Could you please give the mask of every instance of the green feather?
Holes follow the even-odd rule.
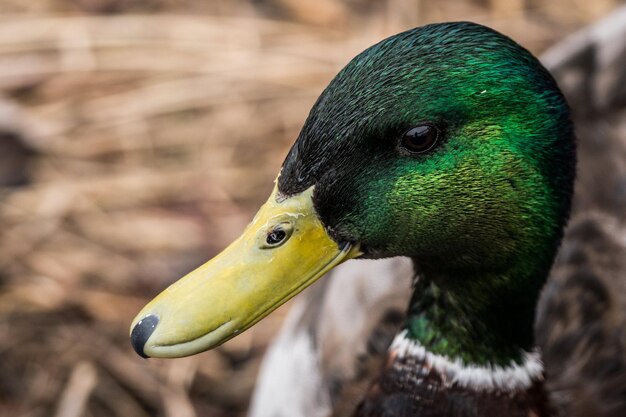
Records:
[[[286,195],[296,194],[315,184],[314,204],[321,219],[336,240],[358,242],[369,257],[408,256],[414,259],[420,273],[407,324],[410,336],[421,341],[430,351],[460,358],[470,363],[503,363],[520,360],[520,352],[533,347],[532,328],[537,295],[547,276],[569,212],[575,166],[575,145],[567,105],[552,77],[530,53],[508,38],[488,28],[470,23],[448,23],[421,27],[389,38],[362,52],[341,71],[318,99],[284,165],[279,181],[279,190]],[[399,139],[408,128],[424,122],[436,123],[442,133],[438,147],[424,155],[408,155],[399,148]]]

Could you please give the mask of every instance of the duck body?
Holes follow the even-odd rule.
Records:
[[[324,200],[333,201],[327,211],[355,229],[347,231],[334,230],[375,249],[365,256],[411,255],[406,248],[385,246],[398,241],[389,235],[385,243],[367,241],[371,237],[385,240],[383,232],[371,232],[382,225],[395,236],[411,233],[401,230],[402,224],[392,224],[395,219],[415,225],[421,238],[414,261],[417,271],[407,328],[399,343],[416,347],[399,353],[392,345],[385,369],[372,386],[355,414],[359,416],[400,416],[423,415],[442,416],[523,415],[552,416],[543,387],[543,372],[536,367],[519,384],[505,385],[526,370],[521,353],[533,349],[533,310],[556,248],[568,209],[574,163],[573,136],[565,104],[550,75],[525,51],[504,37],[477,25],[450,24],[418,28],[374,46],[355,59],[335,80],[320,98],[291,155],[297,156],[292,164],[289,155],[282,171],[287,180],[317,175],[299,167],[306,155],[333,142],[318,133],[341,135],[344,119],[330,118],[330,114],[355,114],[357,120],[375,117],[373,109],[386,108],[375,90],[370,94],[348,90],[355,87],[352,78],[369,85],[383,79],[396,101],[405,94],[417,106],[413,120],[420,120],[419,111],[429,113],[446,112],[444,124],[461,126],[457,147],[446,152],[435,165],[439,175],[462,173],[462,178],[435,184],[425,169],[423,176],[412,176],[424,166],[398,167],[411,172],[410,183],[401,191],[410,195],[402,216],[388,208],[383,201],[373,201],[372,194],[392,200],[386,178],[375,180],[383,183],[380,192],[371,188],[372,178],[389,169],[375,169],[363,176],[363,166],[334,168],[326,166],[318,153],[314,156],[320,172],[352,172],[346,175],[367,181],[363,192],[316,196],[324,216]],[[423,88],[418,76],[417,86],[407,86],[402,62],[398,63],[394,74],[385,73],[395,58],[410,65],[425,60],[445,89],[434,82]],[[471,127],[485,133],[484,140],[505,141],[466,153],[463,148],[476,138],[461,131]],[[537,146],[534,156],[550,160],[550,164],[521,163],[514,155],[516,146]],[[531,94],[528,104],[540,96],[549,104],[537,107],[550,116],[541,122],[531,108],[523,106],[526,94]],[[529,205],[518,211],[502,195],[528,195]],[[434,194],[441,205],[436,218],[423,217],[418,208],[431,206]],[[492,166],[494,161],[507,167],[500,178],[491,175],[486,185],[484,167]],[[492,102],[486,106],[485,121],[479,113],[485,93],[493,96],[484,99],[503,102],[495,115]],[[370,207],[361,211],[374,219],[354,219],[354,207],[369,199]],[[495,374],[510,371],[502,384],[481,385],[480,377],[493,381]],[[470,203],[469,211],[476,210],[471,223],[458,224],[468,209],[458,197]],[[476,194],[456,188],[482,183]],[[543,201],[537,192],[547,185],[550,203]],[[518,222],[519,215],[536,216],[531,223]],[[507,99],[511,89],[524,92],[514,99]],[[335,98],[344,95],[356,98],[357,104]],[[455,380],[455,370],[468,376],[466,381]],[[443,358],[438,369],[427,358]],[[491,252],[493,241],[502,243],[497,252]],[[520,74],[517,68],[529,66],[534,70]],[[341,214],[337,206],[348,208],[349,214]],[[500,136],[510,128],[511,138]],[[554,195],[560,195],[561,201],[555,205]],[[448,162],[453,166],[449,172],[444,168]],[[479,90],[463,93],[470,86]],[[499,282],[520,284],[499,286]],[[334,154],[329,163],[338,163]],[[397,111],[390,116],[397,122]],[[447,94],[463,98],[456,101]],[[359,135],[371,136],[367,130]],[[457,107],[450,117],[451,107]]]
[[[548,417],[557,415],[546,389],[548,378],[537,349],[533,326],[539,294],[550,272],[570,210],[576,161],[574,135],[567,104],[551,75],[530,53],[508,38],[488,28],[473,23],[461,22],[423,26],[389,38],[359,54],[340,72],[318,99],[283,165],[273,193],[243,235],[218,257],[184,277],[146,306],[133,322],[131,336],[134,349],[143,356],[179,357],[215,347],[249,327],[338,264],[354,257],[377,259],[400,256],[411,259],[413,290],[402,332],[396,335],[381,371],[354,412],[354,416],[525,416]]]

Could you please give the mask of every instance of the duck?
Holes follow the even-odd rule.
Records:
[[[588,364],[603,365],[602,374],[616,384],[611,399],[623,389],[623,333],[602,325],[607,317],[623,331],[617,291],[608,291],[624,285],[620,258],[607,260],[601,246],[592,253],[573,244],[566,261],[572,267],[544,291],[570,215],[576,169],[576,141],[569,107],[554,79],[537,58],[513,40],[485,26],[465,21],[425,25],[388,38],[358,54],[330,83],[317,100],[283,164],[270,197],[241,236],[216,257],[180,279],[147,304],[131,323],[130,344],[140,356],[171,358],[192,355],[218,346],[249,328],[338,265],[352,259],[406,258],[410,265],[411,293],[402,323],[379,370],[351,412],[355,416],[557,416],[563,406],[584,399],[568,396],[573,374],[596,375]],[[581,241],[603,235],[607,230],[582,222],[577,229]],[[563,304],[564,292],[580,302]],[[604,270],[587,265],[601,258]],[[602,335],[601,350],[593,348]],[[616,411],[620,401],[606,406]],[[609,279],[597,275],[610,270]]]
[[[303,293],[290,311],[280,331],[268,348],[261,365],[248,413],[248,417],[323,417],[349,415],[369,383],[378,371],[395,334],[401,330],[410,296],[410,284],[413,276],[410,259],[398,257],[373,261],[348,262],[334,269],[319,283]],[[625,69],[621,64],[626,57],[626,7],[621,7],[599,21],[576,32],[549,48],[539,59],[555,78],[569,104],[577,130],[578,166],[570,225],[567,229],[545,288],[554,288],[556,283],[576,282],[570,273],[564,273],[571,262],[572,247],[577,253],[590,252],[600,246],[608,259],[625,259],[623,237],[626,206],[626,134],[619,127],[626,115],[626,91],[621,87]],[[544,337],[544,348],[557,354],[547,362],[554,367],[549,378],[551,399],[562,416],[626,416],[626,395],[617,388],[625,378],[622,362],[616,360],[608,367],[583,358],[568,356],[574,370],[586,363],[586,375],[561,372],[565,362],[561,361],[559,344]],[[596,258],[592,263],[600,284],[614,294],[626,294],[619,288],[610,288],[619,282]],[[577,232],[579,224],[586,224],[597,231],[594,239],[581,239]],[[609,332],[620,333],[624,324],[610,324],[611,320],[594,318],[591,322],[603,324]],[[546,324],[558,329],[549,312],[535,324],[543,325],[543,335],[550,334]],[[619,358],[622,351],[597,337],[595,352],[603,348],[615,349],[617,354],[607,356]],[[576,302],[575,297],[564,296],[566,292],[550,291],[563,305]],[[591,333],[584,326],[574,338],[576,345],[583,345],[581,336]],[[601,373],[603,368],[611,370],[617,377],[609,378]],[[310,376],[304,382],[300,376],[304,373]]]

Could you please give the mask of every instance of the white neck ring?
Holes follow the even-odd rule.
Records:
[[[390,352],[400,359],[411,357],[423,363],[428,367],[433,369],[442,376],[445,387],[459,386],[481,391],[519,391],[528,389],[535,382],[543,379],[543,364],[540,358],[539,352],[523,352],[523,363],[519,364],[512,361],[509,366],[491,366],[466,364],[458,358],[454,359],[427,351],[419,342],[409,339],[406,329],[396,336],[389,349]]]

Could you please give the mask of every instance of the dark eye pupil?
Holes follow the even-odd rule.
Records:
[[[408,130],[404,135],[402,139],[402,146],[404,147],[413,153],[423,153],[433,148],[437,141],[438,133],[437,129],[434,126],[425,124],[414,127]]]
[[[267,235],[266,242],[270,245],[274,245],[280,243],[286,237],[286,233],[284,230],[280,229],[276,229],[271,232]]]

